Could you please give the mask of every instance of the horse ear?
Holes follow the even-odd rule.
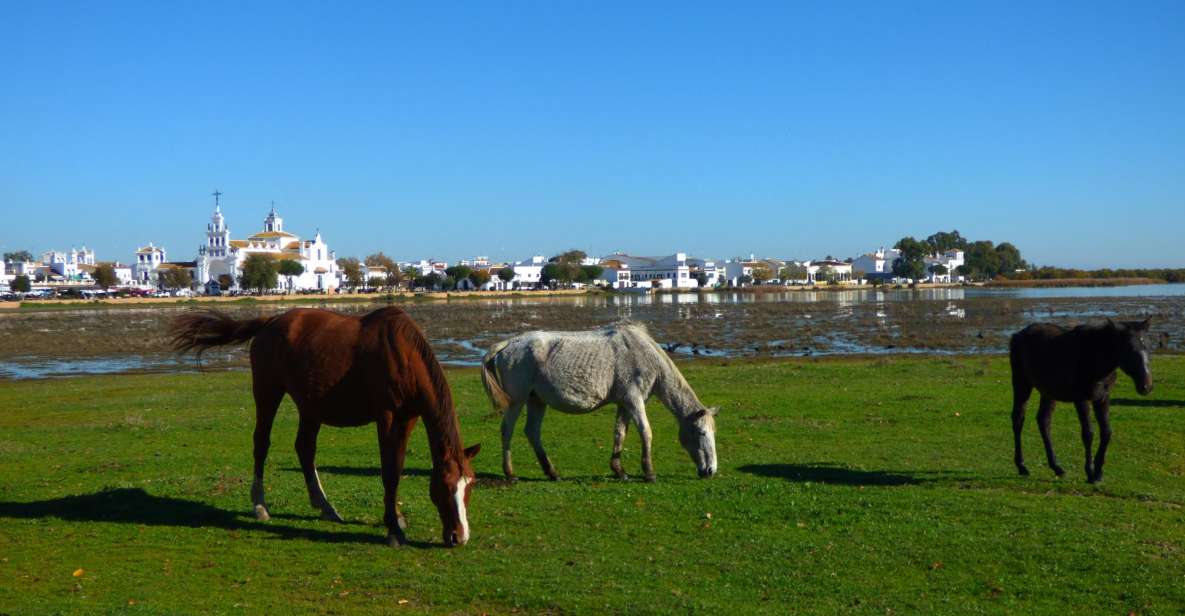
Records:
[[[709,407],[707,410],[709,414],[713,416],[714,417],[718,415],[719,411],[719,407]]]
[[[1117,327],[1115,323],[1110,317],[1106,317],[1106,322],[1108,327],[1112,329],[1116,329]]]
[[[1151,322],[1151,315],[1144,320],[1140,322],[1136,325],[1136,329],[1140,331],[1146,331],[1150,328]]]
[[[471,460],[480,452],[481,446],[480,444],[476,444],[469,447],[464,450],[464,453],[467,459]]]

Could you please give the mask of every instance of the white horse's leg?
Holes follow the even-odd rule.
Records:
[[[513,436],[515,425],[522,409],[522,403],[512,403],[504,412],[501,428],[502,436],[502,446],[503,468],[506,479],[512,481],[516,479],[513,470],[511,450],[511,440]]]
[[[629,416],[624,405],[619,404],[617,409],[615,425],[613,452],[611,457],[610,466],[615,475],[620,479],[628,479],[627,475],[622,466],[621,461],[622,448],[627,434],[629,421]]]
[[[541,439],[541,427],[546,408],[546,404],[536,396],[532,395],[528,398],[527,407],[528,412],[525,430],[527,437],[534,449],[536,456],[541,467],[551,480],[558,480],[558,474],[545,452]]]
[[[652,434],[651,429],[645,409],[644,400],[639,399],[633,401],[631,405],[633,408],[633,415],[642,443],[642,468],[646,482],[654,482],[656,478],[653,466],[651,454],[651,446]]]

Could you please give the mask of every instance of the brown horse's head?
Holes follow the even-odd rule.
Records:
[[[465,545],[469,538],[467,511],[470,493],[475,482],[475,475],[469,462],[480,450],[480,444],[464,449],[464,455],[457,460],[455,456],[446,458],[433,468],[430,484],[430,495],[439,513],[443,529],[442,533],[445,546]]]
[[[1150,369],[1148,352],[1143,341],[1143,335],[1149,331],[1151,316],[1143,321],[1128,321],[1116,323],[1108,319],[1108,329],[1113,332],[1114,350],[1119,360],[1119,367],[1132,379],[1139,395],[1148,395],[1153,390],[1153,383]]]

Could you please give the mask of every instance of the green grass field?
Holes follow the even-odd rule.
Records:
[[[676,439],[676,423],[656,401],[650,401],[658,484],[614,480],[607,469],[613,422],[610,410],[578,418],[551,412],[543,434],[563,480],[545,482],[521,433],[514,442],[520,483],[505,486],[500,479],[498,417],[491,414],[474,369],[449,370],[467,442],[485,446],[474,463],[481,481],[470,502],[471,542],[460,549],[439,548],[439,521],[428,497],[426,441],[417,429],[401,494],[414,545],[393,549],[385,546],[375,429],[323,429],[318,457],[325,489],[348,523],[321,522],[310,509],[292,445],[297,415],[288,401],[277,419],[267,477],[273,521],[259,524],[248,514],[253,409],[246,373],[114,376],[0,384],[0,613],[171,613],[632,612],[1109,613],[1180,613],[1185,603],[1185,356],[1157,356],[1153,363],[1157,391],[1141,400],[1125,377],[1117,389],[1106,481],[1098,487],[1084,483],[1076,414],[1062,404],[1054,419],[1055,443],[1068,476],[1058,481],[1045,467],[1031,403],[1024,441],[1032,477],[1016,477],[1011,458],[1008,370],[1005,358],[902,358],[686,363],[682,370],[707,404],[718,405],[720,476],[702,481]],[[631,430],[625,464],[640,475],[636,434]]]

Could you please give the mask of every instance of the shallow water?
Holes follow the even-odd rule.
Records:
[[[584,329],[627,319],[647,324],[655,338],[674,354],[687,357],[770,356],[905,353],[1004,353],[1009,335],[1032,321],[1047,321],[1065,325],[1153,316],[1153,327],[1145,341],[1154,349],[1185,351],[1185,284],[1104,288],[1002,289],[953,288],[916,290],[792,291],[772,293],[725,293],[515,298],[502,300],[409,302],[398,304],[422,325],[442,363],[476,366],[486,348],[505,337],[535,329]],[[63,375],[198,369],[193,357],[179,358],[169,350],[166,329],[171,319],[187,308],[156,308],[0,313],[0,378],[38,378]],[[201,364],[208,369],[246,366],[244,346],[205,354]],[[225,309],[241,319],[284,311],[293,306],[250,305]],[[333,304],[325,306],[344,313],[366,313],[382,304]]]

